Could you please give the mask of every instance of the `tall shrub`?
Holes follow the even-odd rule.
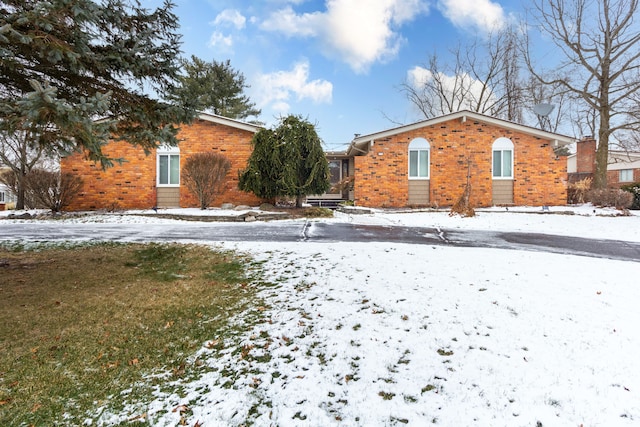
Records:
[[[197,197],[201,209],[204,210],[208,207],[224,185],[226,176],[231,168],[231,163],[224,155],[212,152],[197,153],[187,159],[182,171],[182,178],[183,182],[189,191]]]
[[[52,210],[52,212],[59,212],[71,203],[81,190],[83,183],[82,179],[76,175],[69,173],[63,173],[39,169],[33,169],[26,177],[26,185],[27,191],[37,206],[42,206]]]
[[[307,195],[321,194],[330,189],[329,169],[325,154],[322,148],[322,142],[317,133],[314,125],[299,116],[290,115],[281,119],[278,127],[270,130],[262,129],[253,137],[253,151],[249,159],[247,168],[239,176],[239,188],[244,191],[251,192],[262,198],[271,199],[278,197],[296,197],[296,207],[301,207],[304,199]]]

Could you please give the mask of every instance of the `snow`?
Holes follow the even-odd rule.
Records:
[[[199,358],[208,367],[201,377],[183,382],[168,382],[158,390],[153,401],[129,405],[125,412],[93,414],[95,425],[110,425],[143,414],[151,425],[174,426],[184,420],[188,425],[221,426],[251,424],[258,426],[367,426],[371,425],[508,426],[631,426],[640,423],[640,309],[640,263],[527,251],[381,243],[223,242],[216,246],[252,254],[272,286],[260,286],[260,305],[229,321],[234,333],[224,339],[212,337],[192,359]],[[415,226],[477,230],[518,231],[640,242],[640,215],[614,216],[615,211],[587,207],[551,207],[548,213],[532,208],[482,210],[473,218],[450,217],[446,212],[398,212],[377,210],[370,214],[339,214],[334,218],[315,221]],[[79,222],[135,222],[144,227],[162,226],[166,219],[110,213],[66,219]],[[224,214],[213,209],[205,214]]]

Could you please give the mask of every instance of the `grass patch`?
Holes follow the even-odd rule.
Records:
[[[230,252],[217,252],[205,247],[192,245],[128,244],[101,243],[101,244],[0,247],[0,308],[4,321],[0,323],[0,426],[36,425],[81,425],[87,413],[98,407],[108,407],[116,411],[123,405],[122,399],[131,402],[149,400],[153,385],[161,385],[168,380],[195,375],[204,368],[201,362],[189,357],[208,340],[218,339],[224,342],[228,318],[248,308],[255,293],[244,267],[247,261]],[[150,373],[166,373],[148,379]]]
[[[319,207],[309,207],[304,209],[304,216],[308,218],[322,218],[333,217],[334,215],[332,210],[330,209]]]

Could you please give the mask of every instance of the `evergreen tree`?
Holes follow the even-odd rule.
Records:
[[[205,111],[210,111],[218,115],[234,119],[243,120],[251,116],[258,116],[262,111],[255,108],[255,104],[243,93],[248,86],[242,73],[232,68],[230,61],[218,62],[214,60],[209,63],[192,55],[190,60],[186,59],[182,61],[184,74],[179,77],[179,84],[173,92],[173,98],[198,110]]]
[[[196,112],[166,103],[147,93],[164,94],[171,90],[177,77],[180,42],[178,18],[171,11],[174,5],[169,1],[152,11],[142,8],[138,0],[103,0],[98,2],[87,0],[3,0],[0,5],[0,132],[25,132],[33,137],[29,144],[57,154],[85,149],[88,158],[100,162],[104,168],[113,162],[103,154],[102,148],[110,138],[125,140],[149,150],[160,144],[176,144],[177,125],[191,121]]]
[[[322,194],[330,188],[329,171],[328,164],[320,139],[316,133],[314,125],[298,116],[291,115],[282,119],[279,126],[272,130],[262,129],[254,136],[253,143],[254,149],[249,159],[247,168],[240,176],[239,188],[244,191],[251,191],[259,197],[270,199],[281,196],[296,197],[296,207],[301,207],[305,196],[313,194]]]

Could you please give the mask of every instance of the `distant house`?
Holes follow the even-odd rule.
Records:
[[[8,205],[15,203],[16,199],[12,191],[4,184],[0,183],[0,210],[5,210]],[[0,166],[0,174],[9,173],[10,169],[4,166]]]
[[[524,205],[537,206],[566,204],[567,164],[565,158],[558,157],[554,151],[555,147],[574,143],[572,138],[469,111],[462,111],[406,125],[356,137],[344,153],[328,153],[328,158],[332,163],[332,182],[344,181],[348,177],[353,180],[352,191],[334,192],[332,196],[353,199],[357,205],[372,207],[452,206],[463,193],[468,177],[471,187],[471,202],[474,206],[483,207],[495,205]],[[327,198],[327,194],[315,198]]]
[[[623,185],[636,182],[640,182],[640,152],[633,152],[614,150],[609,150],[608,164],[607,169],[607,182],[608,186],[618,188]],[[576,182],[586,178],[592,178],[595,171],[596,163],[596,154],[597,144],[594,138],[586,138],[576,143],[576,153],[571,155],[567,159],[567,169],[570,182]]]
[[[186,160],[193,154],[211,151],[223,154],[231,161],[231,167],[224,190],[213,202],[214,207],[226,202],[253,205],[259,204],[261,200],[252,194],[238,190],[238,181],[239,171],[244,170],[252,150],[251,142],[254,135],[261,127],[215,115],[202,113],[194,122],[181,128],[178,135],[180,142],[177,147],[161,147],[146,155],[143,150],[126,142],[112,141],[104,147],[104,153],[113,158],[122,158],[126,161],[103,171],[99,165],[85,159],[83,153],[76,153],[61,160],[61,170],[79,175],[84,181],[83,189],[68,208],[69,210],[124,209],[149,209],[153,207],[198,207],[197,199],[182,185],[181,170]]]
[[[12,193],[6,185],[2,184],[0,184],[0,210],[5,210],[6,206],[11,203],[15,203],[14,197]]]

